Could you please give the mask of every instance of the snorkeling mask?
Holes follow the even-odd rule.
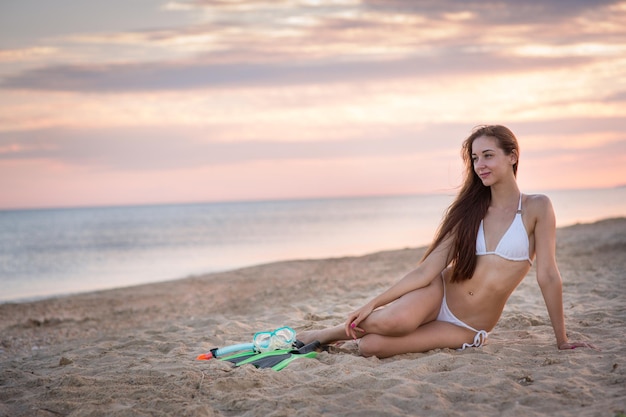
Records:
[[[257,332],[253,337],[253,341],[254,349],[259,352],[267,352],[282,349],[291,349],[296,339],[296,334],[295,330],[287,326],[285,326],[270,332],[270,331]]]

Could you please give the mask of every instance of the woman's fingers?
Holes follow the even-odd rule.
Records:
[[[357,339],[358,337],[357,332],[363,333],[365,331],[358,326],[361,321],[360,317],[360,313],[356,312],[348,317],[345,327],[347,336],[353,339]]]
[[[354,339],[356,338],[354,330],[357,324],[356,321],[358,315],[353,314],[349,316],[346,322],[345,327],[345,331],[347,336]]]
[[[345,330],[346,334],[349,338],[356,339],[362,336],[365,331],[363,328],[359,327],[359,324],[365,320],[373,311],[369,304],[350,314],[347,319],[345,325]]]

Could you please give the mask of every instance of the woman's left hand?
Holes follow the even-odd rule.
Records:
[[[599,350],[592,344],[584,342],[564,342],[558,346],[559,351],[560,350],[569,350],[583,347],[588,348],[594,349],[595,350]]]

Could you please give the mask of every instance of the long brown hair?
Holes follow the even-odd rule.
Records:
[[[453,236],[449,262],[453,264],[451,279],[452,283],[470,279],[473,275],[477,263],[476,250],[476,240],[481,220],[485,217],[491,201],[491,192],[490,187],[484,185],[474,170],[472,155],[472,145],[474,140],[482,136],[492,137],[496,139],[497,145],[509,156],[513,151],[518,155],[518,160],[513,166],[513,171],[516,176],[519,159],[519,146],[515,136],[506,126],[496,125],[485,125],[474,128],[471,134],[463,143],[461,155],[465,165],[465,177],[460,191],[455,200],[448,208],[436,235],[435,239],[425,254],[424,259],[449,236]]]

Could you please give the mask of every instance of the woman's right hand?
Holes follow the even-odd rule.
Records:
[[[359,324],[367,318],[372,312],[375,308],[369,303],[351,313],[348,317],[345,324],[345,331],[347,336],[353,339],[356,339],[362,336],[365,331],[363,328],[359,327]]]

